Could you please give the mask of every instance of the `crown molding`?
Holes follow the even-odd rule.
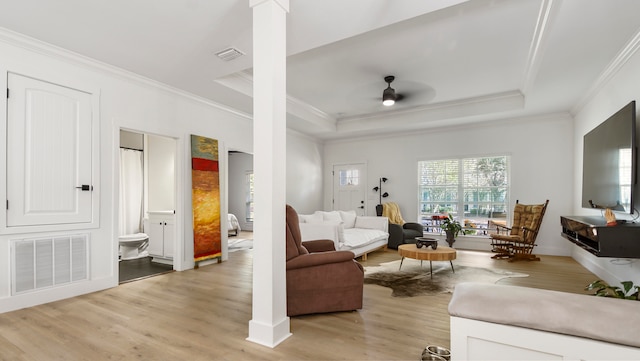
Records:
[[[318,127],[320,131],[335,131],[337,122],[335,118],[315,107],[297,98],[287,95],[287,113],[304,120]],[[241,71],[224,77],[219,79],[213,80],[216,82],[249,97],[253,97],[253,76],[245,71]]]
[[[346,135],[335,138],[329,138],[324,140],[325,145],[348,143],[356,141],[388,140],[391,138],[399,138],[416,135],[431,135],[435,133],[446,133],[462,129],[477,129],[489,127],[506,126],[525,123],[535,123],[564,121],[573,122],[573,118],[569,112],[555,112],[553,113],[514,117],[506,116],[489,120],[477,122],[466,122],[459,124],[443,126],[439,126],[431,128],[425,128],[418,130],[405,130],[389,133],[390,132],[361,135]]]
[[[560,4],[561,0],[544,0],[542,1],[528,55],[527,62],[521,83],[522,93],[527,94],[530,87],[537,76],[539,70],[541,65],[541,59],[549,41],[549,36],[551,29],[560,10]]]
[[[97,60],[74,52],[52,44],[0,27],[0,42],[49,57],[55,58],[65,62],[80,66],[92,71],[97,71],[111,76],[115,76],[129,81],[133,81],[146,86],[159,89],[204,105],[210,106],[248,120],[253,120],[252,115],[237,110],[185,91],[166,84]]]
[[[640,29],[613,59],[603,71],[591,86],[576,103],[571,109],[571,114],[577,114],[591,101],[596,94],[600,92],[603,88],[626,64],[635,54],[640,47]]]
[[[247,96],[252,97],[253,93],[253,77],[245,71],[240,71],[214,80],[214,82],[229,88]]]
[[[309,104],[291,96],[287,96],[287,112],[291,114],[307,121],[319,127],[320,131],[337,131],[337,120],[321,110],[310,105]]]
[[[404,124],[427,124],[438,121],[476,116],[502,112],[524,108],[524,95],[518,90],[503,92],[470,98],[415,107],[408,109],[350,117],[339,119],[337,124],[338,132],[344,132],[355,131],[359,129],[374,129],[387,126],[390,120]]]

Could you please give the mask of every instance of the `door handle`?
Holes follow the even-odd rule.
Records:
[[[77,189],[81,189],[83,191],[91,191],[93,190],[93,186],[89,185],[84,185],[75,187]]]

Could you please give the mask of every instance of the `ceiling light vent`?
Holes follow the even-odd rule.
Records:
[[[244,55],[244,53],[237,49],[233,48],[228,48],[223,50],[216,53],[215,55],[219,57],[221,59],[225,61],[230,61]]]

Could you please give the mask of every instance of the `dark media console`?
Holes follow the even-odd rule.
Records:
[[[607,226],[606,221],[602,218],[597,217],[575,216],[561,216],[562,236],[572,242],[591,253],[599,257],[632,258],[640,258],[640,223],[619,223],[613,226]]]

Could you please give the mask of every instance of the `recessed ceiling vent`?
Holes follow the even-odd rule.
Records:
[[[216,53],[215,55],[217,56],[224,61],[230,61],[244,55],[244,53],[239,50],[235,48],[228,48],[223,50]]]

